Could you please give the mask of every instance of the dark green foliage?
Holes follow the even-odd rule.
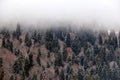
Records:
[[[25,80],[25,72],[23,71],[21,75],[21,80]]]
[[[50,52],[48,52],[47,57],[50,58]]]
[[[6,48],[12,52],[13,52],[13,43],[8,39],[6,43]]]
[[[43,77],[41,73],[40,78],[40,80],[43,80]]]
[[[54,33],[52,30],[48,30],[46,33],[45,40],[46,41],[45,44],[46,48],[51,52],[58,52],[60,47],[59,44],[57,37],[56,39]]]
[[[15,55],[18,56],[21,54],[20,50],[18,49],[19,50],[15,50]]]
[[[52,42],[46,42],[46,44],[45,44],[47,49],[51,52],[52,52]]]
[[[39,56],[37,56],[37,62],[39,65],[40,67],[41,65],[41,61]]]
[[[8,38],[6,39],[10,38],[10,32],[6,29],[2,29],[2,32],[1,30],[0,34],[2,34],[3,38]]]
[[[32,80],[37,80],[37,74],[34,74],[32,78]]]
[[[80,63],[83,67],[84,63],[84,57],[82,55],[80,58]]]
[[[70,66],[67,66],[66,73],[68,73],[69,75],[70,71]]]
[[[67,57],[67,51],[68,50],[64,49],[63,56],[63,60],[66,61]]]
[[[45,40],[48,41],[52,41],[53,39],[53,31],[51,30],[47,30],[46,33]]]
[[[99,38],[99,44],[102,45],[103,44],[102,37],[100,34],[98,38]]]
[[[55,40],[49,41],[46,42],[46,48],[51,52],[58,52],[59,48],[60,48],[59,45],[58,40],[56,38]]]
[[[108,44],[111,46],[113,46],[114,50],[117,48],[117,37],[115,36],[111,37],[110,37],[108,41]]]
[[[22,34],[21,29],[21,28],[20,24],[17,24],[16,31],[14,31],[12,35],[14,39],[15,37],[18,41],[21,34]]]
[[[34,39],[35,44],[37,41],[37,32],[35,30],[34,33],[32,35],[32,39]]]
[[[47,61],[47,68],[50,68],[50,65]]]
[[[77,58],[75,57],[76,58],[72,59],[72,63],[79,64],[79,62]]]
[[[52,51],[57,53],[57,51],[58,53],[60,48],[59,44],[58,39],[54,39],[52,42]]]
[[[45,71],[45,68],[42,64],[42,70]]]
[[[80,40],[81,44],[82,47],[86,47],[87,42],[88,42],[93,45],[94,44],[96,39],[94,35],[94,32],[90,30],[80,30],[77,36],[78,36],[79,40]]]
[[[42,36],[40,32],[39,34],[39,32],[35,30],[32,34],[31,38],[34,40],[34,43],[38,43],[41,44],[41,42]]]
[[[39,48],[38,50],[37,59],[36,60],[39,65],[40,67],[41,65],[41,59],[40,61],[41,53]]]
[[[5,38],[3,38],[2,41],[2,47],[6,48],[5,47]]]
[[[69,32],[67,35],[66,42],[67,47],[71,47],[71,40]]]
[[[31,47],[32,43],[31,44],[31,40],[28,34],[28,32],[25,37],[25,44],[27,47]]]
[[[28,64],[30,64],[28,59],[25,59],[25,64],[24,68],[25,72],[25,76],[29,77],[27,76],[29,76],[30,65]]]
[[[66,28],[64,27],[59,27],[56,31],[55,36],[56,34],[56,37],[60,39],[60,40],[65,42],[65,38],[67,33],[66,30]]]
[[[13,73],[18,74],[22,69],[22,62],[19,57],[18,60],[16,60],[13,66]]]
[[[3,60],[0,56],[0,69],[3,65],[1,64],[3,64]]]
[[[45,32],[44,30],[42,34],[40,31],[36,30],[31,30],[29,33],[25,32],[23,35],[25,34],[25,45],[17,45],[19,47],[14,47],[16,46],[16,41],[20,40],[18,41],[22,44],[22,39],[20,39],[21,32],[20,25],[16,25],[18,26],[14,32],[10,32],[7,30],[0,32],[1,33],[0,37],[2,40],[2,48],[1,48],[0,52],[4,52],[5,49],[1,49],[6,48],[7,49],[15,54],[17,59],[14,64],[9,66],[12,66],[12,74],[9,80],[16,80],[20,77],[23,80],[29,79],[30,80],[37,80],[38,76],[39,76],[41,80],[48,75],[47,70],[52,69],[50,68],[54,67],[55,75],[50,74],[51,76],[50,77],[54,76],[54,78],[49,78],[47,79],[52,80],[59,77],[60,80],[72,80],[70,79],[77,80],[120,80],[120,69],[119,71],[120,65],[120,59],[119,61],[120,54],[119,56],[120,50],[119,52],[117,37],[113,31],[113,33],[109,35],[106,33],[94,33],[94,31],[81,29],[78,32],[70,29],[50,29]],[[2,70],[2,79],[0,74],[0,80],[3,80],[4,74],[4,68],[3,70],[4,65],[1,57],[0,60],[0,73]],[[47,49],[48,49],[48,53],[47,56],[43,54],[41,50],[45,50],[44,49],[40,49],[41,47],[43,48],[44,44]],[[41,61],[43,57],[47,58],[47,66],[41,65]],[[113,61],[117,62],[116,65],[114,63],[112,70],[109,64]],[[24,47],[25,47],[25,50],[28,50],[26,55],[25,53],[25,55],[21,53]],[[29,73],[34,71],[33,68],[35,69],[35,67],[40,69],[40,72],[35,70],[35,75],[34,73]],[[73,54],[67,52],[68,47],[72,49],[73,53]],[[36,52],[37,47],[38,48],[38,52],[33,54],[30,50],[34,50],[32,52]],[[33,47],[31,41],[33,40],[35,44]],[[80,70],[78,72],[74,71],[76,68]],[[51,61],[54,60],[51,56],[51,55],[55,57],[55,61]],[[37,60],[38,65],[35,64]],[[11,34],[9,33],[13,33],[13,37]],[[37,58],[35,62],[34,58]],[[74,35],[71,35],[71,31],[72,33]],[[94,78],[97,76],[99,78]],[[70,51],[69,49],[68,52]]]
[[[20,38],[19,40],[20,44],[24,41]]]
[[[25,64],[24,68],[25,72],[24,70],[25,76],[27,76],[28,78],[29,74],[29,70],[32,68],[33,64],[33,54],[30,53],[28,59],[25,59]]]
[[[58,66],[62,66],[63,67],[62,57],[60,53],[59,53],[57,57],[55,59],[55,64],[53,65]]]
[[[25,44],[29,39],[29,37],[28,32],[25,36]]]
[[[94,54],[97,55],[100,51],[100,47],[99,49],[98,45],[94,45]]]
[[[81,70],[78,71],[78,77],[77,75],[78,79],[79,80],[83,80],[84,77]]]
[[[69,75],[71,75],[73,72],[71,67],[70,64],[67,66],[66,73]]]
[[[39,33],[38,32],[37,39],[38,43],[41,44],[42,35]]]
[[[41,52],[39,47],[38,49],[38,54],[40,58],[41,56]]]
[[[16,33],[16,37],[19,41],[19,38],[21,34],[21,30],[20,26],[21,28],[20,24],[17,24]]]
[[[75,38],[75,39],[71,41],[71,47],[73,51],[75,54],[76,55],[78,55],[80,51],[81,46],[80,41],[78,38]]]
[[[17,79],[16,75],[11,75],[10,79],[8,80],[17,80]]]
[[[8,39],[6,40],[4,37],[3,39],[2,43],[3,41],[2,47],[3,47],[7,49],[12,52],[13,52],[13,42]]]
[[[3,60],[4,59],[0,58],[0,80],[4,80],[4,72],[5,74],[4,70],[3,65]]]
[[[32,67],[33,65],[33,54],[31,52],[29,55],[29,66]]]
[[[59,78],[60,76],[60,80],[65,80],[65,76],[64,71],[63,69],[60,73]]]
[[[59,72],[58,67],[55,67],[55,72],[58,76],[59,74]]]

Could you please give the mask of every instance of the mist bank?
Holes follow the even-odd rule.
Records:
[[[113,30],[118,31],[120,30],[120,26],[117,22],[115,23],[107,21],[109,22],[99,22],[98,20],[88,19],[83,18],[85,19],[68,19],[70,18],[62,19],[53,19],[55,18],[51,19],[43,19],[45,18],[41,19],[36,19],[32,18],[34,19],[30,18],[31,19],[27,18],[23,18],[25,19],[20,19],[16,20],[15,18],[15,20],[13,19],[9,20],[8,18],[8,21],[0,21],[0,29],[3,28],[7,28],[13,30],[11,29],[15,29],[17,24],[18,24],[22,25],[20,26],[26,29],[30,28],[37,29],[47,29],[53,27],[53,28],[64,27],[70,27],[77,30],[82,28],[86,28],[96,30]]]
[[[65,21],[67,22],[61,22],[63,21],[59,22],[61,21],[57,22],[47,21],[42,22],[44,21],[40,22],[28,22],[30,23],[26,22],[22,23],[23,22],[19,23],[21,22],[17,22],[5,24],[0,25],[0,30],[7,29],[5,30],[10,30],[11,31],[16,30],[18,23],[23,31],[27,31],[31,30],[29,31],[36,30],[42,30],[57,29],[55,30],[60,29],[69,29],[70,27],[70,29],[75,31],[79,31],[83,29],[87,30],[100,31],[113,31],[117,32],[120,31],[120,30],[119,26],[114,26],[116,25],[112,26],[108,26],[96,23],[83,23],[85,24],[81,23],[69,22]]]
[[[107,29],[120,30],[120,1],[118,0],[78,0],[51,0],[53,1],[47,0],[7,0],[0,0],[0,28],[5,27],[9,27],[9,29],[15,29],[17,23],[19,23],[26,28],[42,28],[46,29],[47,28],[59,26],[59,27],[62,26],[68,27],[66,26],[71,26],[76,29],[83,27],[86,27],[92,29]]]

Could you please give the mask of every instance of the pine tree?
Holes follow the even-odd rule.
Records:
[[[66,43],[67,47],[71,47],[71,40],[69,32],[67,35]]]
[[[3,64],[3,60],[4,59],[0,58],[0,69],[3,65],[1,64]]]
[[[64,49],[63,54],[63,60],[66,61],[67,57],[67,51],[68,50]]]
[[[31,52],[29,55],[29,66],[32,67],[33,65],[33,54]]]
[[[5,44],[5,38],[3,38],[2,41],[2,47],[5,48],[6,47]]]
[[[0,80],[4,80],[4,73],[3,64],[3,60],[4,59],[0,58]]]
[[[36,58],[36,60],[39,65],[40,67],[41,65],[41,59],[40,61],[41,53],[40,48],[38,48],[37,60]]]
[[[27,59],[25,59],[25,64],[24,68],[25,72],[25,76],[28,77],[29,75],[30,66],[29,65],[29,60]]]
[[[53,68],[55,69],[55,72],[58,76],[59,74],[59,72],[58,67]]]
[[[50,65],[47,61],[47,68],[50,68]]]
[[[17,74],[22,70],[22,63],[18,57],[18,60],[16,60],[13,66],[13,71],[16,75]]]
[[[31,44],[31,39],[29,37],[28,32],[25,37],[25,44],[27,47],[31,47],[32,43]]]
[[[60,80],[65,80],[65,77],[64,70],[61,70],[60,75],[59,76]]]
[[[41,44],[41,41],[42,37],[40,33],[38,33],[37,38],[38,43]]]
[[[102,37],[99,33],[99,38],[98,36],[99,40],[99,44],[102,45],[103,41],[102,42]]]
[[[17,24],[16,33],[16,37],[19,41],[19,38],[21,34],[21,30],[20,26],[21,28],[20,24]]]
[[[39,41],[38,40],[37,37],[38,39],[37,32],[38,31],[34,31],[34,33],[32,35],[32,40],[33,38],[35,43]]]

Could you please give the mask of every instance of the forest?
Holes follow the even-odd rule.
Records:
[[[32,29],[24,30],[24,28],[19,24],[16,25],[16,30],[10,30],[6,28],[1,29],[0,32],[0,80],[120,80],[120,47],[119,49],[120,43],[120,31],[118,34],[113,30],[112,29],[109,35],[107,30],[96,30],[80,28],[79,30],[75,30],[70,27],[66,26],[67,27],[60,27],[44,29]]]

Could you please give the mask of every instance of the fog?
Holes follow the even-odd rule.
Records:
[[[120,30],[120,1],[118,0],[0,0],[0,23],[1,27],[8,25],[14,26],[14,25],[18,23],[22,24],[31,25],[43,25],[37,27],[45,28],[52,24],[52,25],[63,24],[76,25],[77,29],[78,28],[83,25],[85,25],[90,28],[95,28],[95,26],[97,26],[96,28],[101,29],[108,28],[106,29],[111,29]]]

